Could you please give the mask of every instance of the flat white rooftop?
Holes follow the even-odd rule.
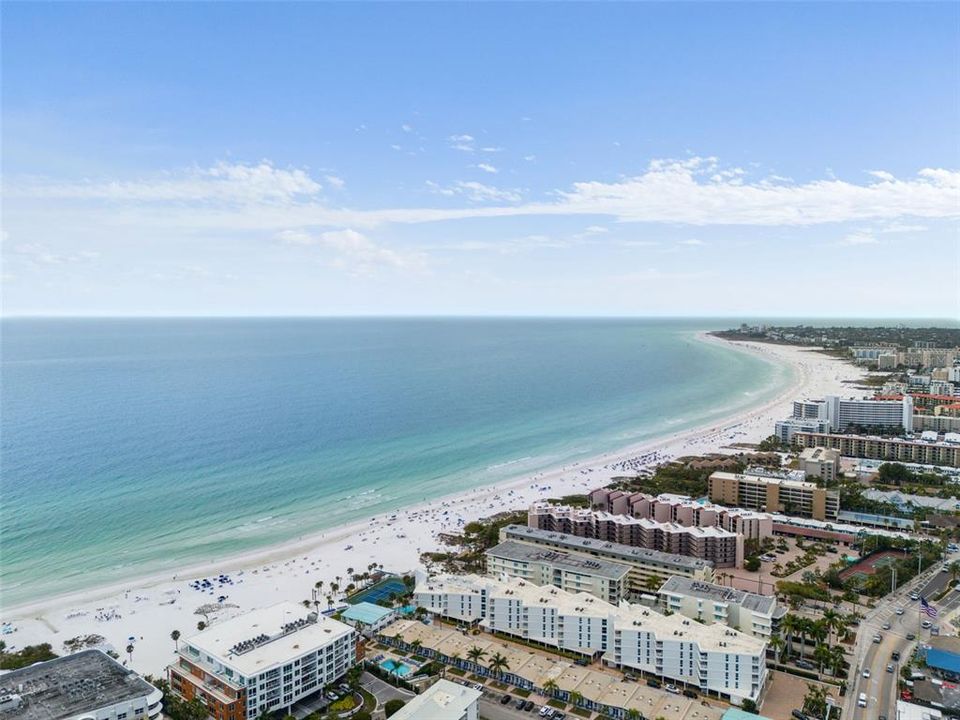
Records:
[[[761,640],[718,624],[702,625],[680,615],[665,615],[653,609],[621,601],[618,605],[613,605],[586,593],[570,593],[551,586],[538,586],[518,578],[493,579],[474,575],[455,576],[442,574],[417,585],[416,592],[459,593],[480,592],[480,588],[486,588],[489,598],[516,597],[527,607],[545,606],[565,615],[585,617],[616,618],[620,628],[636,628],[651,631],[661,640],[673,639],[697,642],[702,650],[761,654],[764,650],[764,644]]]
[[[252,611],[228,620],[219,622],[186,640],[186,644],[230,667],[248,678],[258,674],[315,650],[325,647],[340,638],[355,633],[350,626],[322,615],[318,615],[296,603],[284,602],[273,606]]]
[[[442,678],[422,693],[412,699],[403,707],[392,716],[393,720],[459,720],[465,713],[468,708],[480,698],[482,693],[474,689],[457,684]]]

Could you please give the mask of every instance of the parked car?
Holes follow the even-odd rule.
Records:
[[[474,689],[479,691],[482,692],[484,688],[484,686],[483,685],[479,683],[475,683],[473,686]]]
[[[523,708],[525,711],[529,711],[534,710],[535,706],[534,702],[530,700],[526,700],[524,703]]]
[[[553,713],[553,709],[548,706],[543,705],[538,713],[540,717],[550,717]]]
[[[878,644],[883,641],[882,640],[882,636],[879,632],[873,636],[873,642]]]
[[[635,675],[630,673],[626,673],[624,676],[624,680],[630,682],[636,682],[639,678]]]
[[[792,717],[796,720],[808,720],[808,716],[800,710],[794,708],[791,712]]]
[[[503,705],[510,703],[512,699],[510,695],[505,695],[501,697],[500,703]]]
[[[697,692],[691,689],[684,689],[682,694],[686,697],[691,698],[697,698],[698,696]]]
[[[891,662],[891,664],[887,664],[886,668],[886,672],[889,673],[893,673],[894,671],[894,666]]]
[[[664,688],[666,691],[675,694],[680,694],[680,689],[676,685],[672,684],[667,684]]]
[[[912,592],[909,597],[912,601],[916,601],[919,600],[919,594],[915,592]]]
[[[858,697],[857,703],[858,707],[865,708],[867,707],[867,697],[865,692],[861,692]]]
[[[862,677],[865,678],[869,678],[871,677],[871,673],[870,669],[864,669],[862,673]]]
[[[647,679],[646,683],[649,687],[657,689],[661,688],[661,683],[655,679]]]
[[[921,624],[922,629],[928,629],[932,627],[932,623],[928,620],[924,620]]]
[[[796,660],[795,663],[798,668],[804,669],[811,670],[815,668],[814,664],[806,660],[801,658]]]
[[[894,661],[899,661],[901,656],[899,651],[893,651],[891,654],[891,659]]]
[[[906,638],[908,641],[912,641],[916,639],[916,635],[912,633],[907,633]]]
[[[901,616],[904,614],[904,609],[901,607],[897,607],[895,611],[896,615]]]
[[[518,710],[523,710],[525,705],[525,700],[522,698],[518,698],[515,704],[515,708]]]

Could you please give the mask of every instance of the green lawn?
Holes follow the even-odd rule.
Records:
[[[560,700],[556,699],[551,699],[546,703],[552,707],[563,710],[566,706],[566,703]]]

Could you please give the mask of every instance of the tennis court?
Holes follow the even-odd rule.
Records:
[[[376,603],[381,600],[389,600],[391,594],[399,596],[405,593],[407,589],[402,577],[396,576],[391,576],[379,581],[373,585],[347,598],[346,602],[352,605],[362,602]]]

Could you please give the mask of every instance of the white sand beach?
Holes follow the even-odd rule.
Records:
[[[175,575],[133,580],[124,585],[90,590],[2,610],[2,622],[11,629],[2,638],[10,649],[49,641],[56,653],[65,653],[63,642],[80,635],[99,634],[127,661],[126,646],[133,643],[131,667],[142,673],[160,674],[173,657],[174,644],[169,635],[176,628],[185,638],[195,633],[200,616],[194,613],[200,605],[216,602],[222,595],[232,607],[208,619],[212,621],[283,600],[308,601],[316,581],[324,581],[323,597],[338,575],[344,587],[348,582],[348,568],[361,573],[372,563],[379,563],[388,571],[401,572],[415,569],[421,552],[442,548],[437,533],[456,531],[463,523],[506,510],[523,509],[538,498],[581,492],[603,485],[612,476],[678,456],[723,450],[728,443],[756,442],[772,433],[774,422],[790,414],[790,404],[796,397],[821,397],[826,394],[855,394],[846,381],[862,378],[862,372],[851,365],[807,349],[761,343],[729,343],[734,347],[795,368],[795,382],[775,399],[711,425],[679,433],[595,459],[447,497],[335,529],[286,544],[201,567],[183,569]],[[211,580],[210,586],[198,591],[189,583],[203,577]],[[727,342],[712,337],[702,336],[707,342]],[[229,583],[214,579],[222,574],[229,577]]]

